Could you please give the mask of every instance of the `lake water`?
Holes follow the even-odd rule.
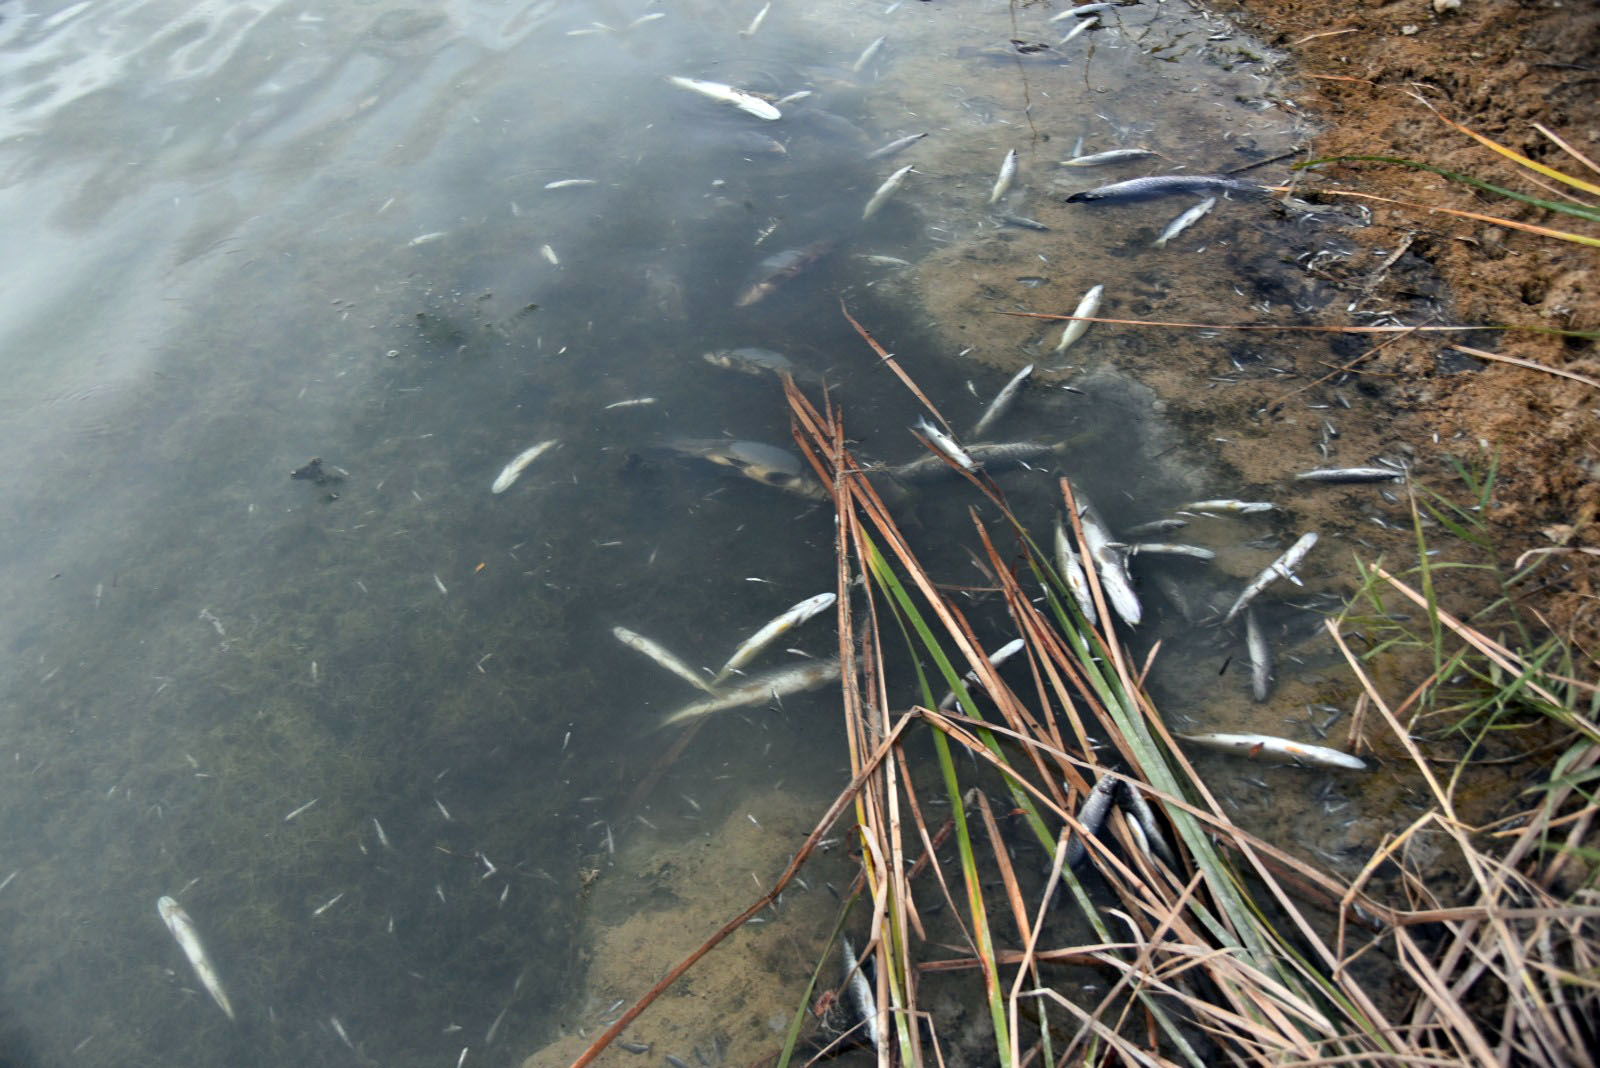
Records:
[[[1062,194],[1141,174],[1228,172],[1276,185],[1305,133],[1259,45],[1180,3],[1122,6],[1067,44],[1059,4],[851,2],[749,4],[459,0],[431,5],[13,1],[0,6],[0,484],[0,651],[0,1051],[7,1065],[284,1064],[507,1064],[606,1016],[588,977],[596,931],[637,899],[599,892],[728,827],[793,822],[767,861],[778,864],[847,773],[829,689],[719,717],[668,767],[659,719],[697,693],[612,638],[621,624],[711,668],[778,611],[834,584],[829,510],[696,457],[741,438],[793,448],[777,379],[714,367],[703,353],[753,346],[785,353],[813,394],[826,379],[866,457],[892,464],[916,459],[916,404],[842,318],[841,298],[963,431],[1023,363],[1042,369],[995,439],[1064,444],[1059,456],[999,475],[1021,514],[1048,530],[1059,465],[1122,527],[1196,499],[1282,492],[1236,478],[1248,455],[1283,453],[1277,478],[1325,462],[1360,463],[1388,449],[1380,399],[1339,378],[1293,397],[1292,440],[1255,418],[1264,396],[1301,387],[1360,350],[1303,336],[1139,332],[1099,324],[1062,356],[1050,352],[1061,329],[1002,311],[1070,312],[1091,285],[1107,287],[1101,315],[1205,322],[1294,321],[1346,305],[1324,268],[1348,260],[1347,218],[1284,211],[1262,197],[1230,197],[1162,250],[1150,243],[1197,195],[1116,207],[1065,203]],[[1194,627],[1154,591],[1134,651],[1168,642],[1154,685],[1176,723],[1305,735],[1303,705],[1337,691],[1306,607],[1263,605],[1274,640],[1300,650],[1266,708],[1249,701],[1235,633]],[[1396,512],[1368,486],[1294,501],[1268,520],[1195,519],[1181,537],[1219,550],[1219,566],[1164,564],[1203,603],[1225,604],[1299,532]],[[896,506],[943,579],[977,583],[961,545],[973,495],[958,482],[915,491]],[[156,912],[162,894],[180,899],[202,934],[240,1018],[233,1024],[209,1001]],[[667,83],[674,74],[791,100],[771,122]],[[766,653],[751,671],[837,653],[825,614]],[[1077,149],[1151,148],[1151,159],[1089,170],[1058,166]],[[769,256],[806,249],[760,300],[735,306]],[[489,487],[513,455],[550,438],[558,442],[502,494]],[[908,163],[904,185],[871,220],[860,217],[873,190]],[[1009,149],[1021,165],[1002,203],[987,203]],[[698,917],[708,934],[729,911],[709,890]],[[866,159],[880,144],[927,132],[894,158]],[[1304,791],[1305,771],[1265,770]]]

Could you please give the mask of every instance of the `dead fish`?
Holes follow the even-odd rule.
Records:
[[[1030,218],[1007,214],[999,217],[1003,225],[1040,232],[1049,232],[1052,228],[1043,223]]]
[[[1062,354],[1086,332],[1090,324],[1082,318],[1075,318],[1068,322],[1053,352],[1058,355]],[[1093,317],[1098,310],[1104,290],[1104,285],[1095,285],[1086,293],[1073,313],[1074,317]]]
[[[1245,613],[1246,635],[1246,645],[1251,673],[1252,693],[1255,702],[1265,702],[1270,694],[1272,679],[1272,660],[1271,651],[1253,608],[1246,608]]]
[[[1078,156],[1061,161],[1060,165],[1070,167],[1090,167],[1110,165],[1147,158],[1156,155],[1151,150],[1140,148],[1126,148],[1105,151],[1088,155]]]
[[[862,219],[867,219],[877,212],[900,187],[903,183],[906,176],[914,170],[913,165],[908,165],[892,173],[874,193],[863,210]]]
[[[1161,175],[1134,179],[1074,193],[1065,198],[1067,203],[1125,203],[1193,193],[1265,193],[1265,187],[1251,183],[1219,176],[1185,175]]]
[[[716,712],[762,704],[769,701],[816,688],[839,677],[841,664],[836,660],[803,663],[751,679],[739,687],[723,690],[716,696],[684,706],[669,714],[658,726],[663,727]]]
[[[1315,469],[1299,473],[1294,476],[1296,481],[1307,481],[1331,484],[1391,481],[1402,481],[1405,476],[1403,472],[1384,467],[1355,467],[1353,468],[1335,468]]]
[[[749,38],[757,32],[767,16],[772,6],[770,0],[768,0],[758,12],[745,30],[740,31],[740,37]]]
[[[880,1050],[882,1041],[878,1025],[878,1015],[874,994],[871,986],[867,981],[862,968],[847,938],[841,934],[841,962],[850,991],[853,1004],[874,1050]]]
[[[1188,525],[1187,520],[1176,518],[1165,518],[1137,525],[1126,530],[1124,535],[1131,537],[1166,534],[1183,528]]]
[[[1023,649],[1026,644],[1023,639],[1017,638],[1007,643],[986,657],[989,664],[997,667]],[[939,710],[948,711],[954,707],[959,696],[952,690],[947,692],[938,705]],[[979,682],[977,671],[969,671],[963,677],[963,681],[969,688]]]
[[[1230,623],[1265,588],[1280,577],[1289,579],[1299,585],[1299,580],[1293,575],[1293,570],[1305,557],[1318,540],[1317,532],[1308,532],[1295,542],[1290,548],[1252,580],[1234,603],[1222,621],[1224,625]]]
[[[235,1020],[235,1014],[218,974],[206,951],[192,920],[183,908],[170,896],[162,896],[158,901],[158,913],[180,946],[203,986],[230,1020]]]
[[[713,685],[719,684],[733,672],[747,664],[778,637],[830,607],[836,602],[836,593],[826,592],[811,597],[792,606],[763,626],[749,638],[740,644],[714,678]]]
[[[998,393],[975,426],[970,436],[976,438],[980,436],[1005,414],[1026,385],[1034,370],[1034,365],[1030,363],[1020,370]]]
[[[1076,497],[1080,512],[1079,517],[1088,554],[1094,563],[1107,599],[1119,617],[1130,626],[1137,626],[1142,618],[1142,607],[1133,587],[1123,554],[1110,537],[1108,528],[1085,497],[1078,493]]]
[[[532,446],[520,453],[507,464],[493,482],[491,492],[497,495],[506,491],[519,478],[523,471],[545,452],[559,443],[557,439],[550,439]]]
[[[732,105],[742,111],[767,121],[777,121],[783,114],[774,106],[758,96],[725,84],[670,75],[667,79],[671,85],[695,92],[714,100]]]
[[[1365,771],[1367,764],[1359,758],[1327,747],[1296,742],[1286,739],[1262,734],[1205,733],[1196,735],[1176,734],[1180,738],[1204,746],[1230,752],[1241,752],[1253,758],[1262,755],[1307,765]]]
[[[1116,799],[1120,807],[1132,817],[1133,823],[1143,831],[1147,843],[1155,854],[1174,871],[1179,870],[1176,855],[1143,793],[1126,780],[1119,780],[1119,788]]]
[[[1262,513],[1272,511],[1275,506],[1269,502],[1250,502],[1234,499],[1212,499],[1189,503],[1181,507],[1180,511],[1198,512],[1210,514],[1245,515]]]
[[[640,653],[695,687],[713,695],[717,693],[715,686],[674,654],[649,638],[621,626],[615,626],[612,633],[619,642]]]
[[[1014,148],[1007,151],[992,191],[988,203],[992,205],[997,203],[1003,198],[1010,187],[1017,171],[1017,154]]]
[[[935,448],[967,471],[976,472],[982,464],[977,461],[950,436],[927,421],[925,417],[920,417],[914,429],[924,435]]]
[[[787,249],[764,259],[757,268],[756,279],[743,290],[735,301],[735,307],[745,307],[763,300],[782,285],[805,271],[830,254],[838,245],[837,239],[822,239],[798,248]]]
[[[566,188],[595,186],[598,182],[594,179],[563,179],[549,182],[545,184],[544,189],[549,190],[556,190]]]
[[[965,451],[977,462],[991,469],[995,464],[1012,462],[1021,463],[1050,456],[1063,450],[1065,445],[1046,445],[1030,442],[1011,442],[1007,443],[979,443],[966,446]],[[926,483],[953,476],[956,470],[936,455],[928,455],[906,464],[885,469],[891,476],[900,481],[911,483]]]
[[[1180,555],[1203,560],[1213,560],[1216,556],[1215,551],[1204,547],[1178,543],[1139,542],[1128,545],[1126,550],[1130,556],[1143,554]]]
[[[928,133],[919,133],[899,138],[867,154],[863,159],[870,161],[890,157],[900,152],[926,137]]]
[[[785,374],[795,375],[795,365],[787,357],[768,349],[753,347],[742,347],[733,349],[716,350],[704,353],[702,358],[708,363],[721,368],[751,375],[773,374],[780,377]]]
[[[814,500],[829,500],[829,494],[820,484],[806,475],[799,458],[786,450],[760,442],[745,440],[707,439],[680,439],[664,446],[681,455],[690,456],[733,469],[746,478]]]
[[[1081,827],[1081,831],[1075,831],[1068,843],[1065,854],[1065,862],[1068,867],[1075,869],[1079,867],[1087,856],[1087,848],[1083,841],[1085,836],[1098,836],[1109,815],[1117,786],[1118,780],[1110,774],[1101,774],[1079,808],[1076,818]]]
[[[1214,208],[1218,198],[1213,196],[1206,198],[1183,213],[1175,219],[1165,229],[1152,243],[1153,247],[1161,249]]]
[[[1052,16],[1046,22],[1053,23],[1063,21],[1069,18],[1095,14],[1115,8],[1118,4],[1107,2],[1099,2],[1076,6]]]
[[[868,65],[881,49],[886,40],[886,35],[881,35],[870,43],[862,52],[851,67],[852,73],[859,73]]]
[[[1074,550],[1066,533],[1064,523],[1058,515],[1055,528],[1055,552],[1057,565],[1063,580],[1074,598],[1087,622],[1092,626],[1098,623],[1098,615],[1086,574],[1077,554]]]
[[[1056,47],[1059,48],[1067,44],[1074,39],[1099,25],[1099,15],[1092,15],[1078,23],[1058,41]]]

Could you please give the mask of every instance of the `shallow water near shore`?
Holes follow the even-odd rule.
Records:
[[[1069,313],[1093,284],[1107,287],[1101,316],[1223,323],[1345,315],[1317,272],[1341,269],[1356,218],[1283,209],[1266,197],[1229,198],[1160,250],[1151,241],[1198,197],[1104,206],[1064,203],[1064,193],[1143,174],[1228,172],[1279,185],[1303,131],[1270,74],[1271,56],[1202,11],[1172,3],[1122,6],[1070,41],[1051,6],[827,3],[792,9],[695,3],[188,6],[151,0],[99,6],[24,5],[0,12],[0,229],[13,253],[1,275],[0,492],[4,492],[0,803],[0,1050],[12,1065],[457,1063],[509,1063],[604,1021],[617,965],[591,985],[597,945],[623,946],[651,921],[710,932],[776,871],[847,774],[829,688],[718,716],[668,765],[661,719],[699,693],[612,638],[625,625],[713,672],[758,625],[834,582],[829,509],[713,463],[719,438],[793,447],[778,380],[714,367],[703,353],[755,345],[784,353],[813,397],[825,382],[869,462],[916,460],[919,407],[841,315],[840,302],[898,359],[961,433],[1024,363],[1039,370],[993,438],[1062,446],[1032,467],[993,471],[1020,516],[1047,533],[1065,472],[1119,530],[1207,497],[1275,500],[1266,519],[1194,518],[1177,539],[1216,549],[1214,566],[1179,559],[1136,571],[1150,616],[1129,641],[1137,657],[1164,642],[1151,683],[1161,708],[1183,730],[1259,730],[1313,741],[1311,705],[1346,701],[1315,614],[1351,551],[1404,543],[1402,508],[1371,487],[1297,488],[1294,471],[1403,455],[1378,388],[1328,374],[1360,350],[1315,336],[1153,332],[1099,324],[1059,355],[1060,324],[1005,313]],[[1268,835],[1295,826],[1337,863],[1367,845],[1365,817],[1394,803],[1348,775],[1321,796],[1306,769],[1263,770],[1205,756],[1202,765]],[[1207,622],[1304,529],[1327,539],[1300,577],[1261,604],[1280,658],[1275,696],[1251,702],[1240,635]],[[736,1064],[803,982],[833,907],[819,895],[750,969],[737,1046],[707,1053]],[[975,494],[957,480],[897,495],[896,513],[940,581],[980,585],[964,551]],[[166,893],[190,911],[239,1016],[234,1024],[212,1005],[155,911]],[[772,99],[807,90],[773,123],[665,82],[670,74],[727,83]],[[827,614],[780,640],[750,672],[838,654]],[[1099,169],[1063,168],[1081,150],[1148,147],[1151,159]],[[1282,482],[1242,486],[1231,472],[1245,455],[1281,454]],[[719,846],[738,861],[675,878],[662,861]],[[489,487],[513,455],[550,438],[558,442],[499,495]],[[861,209],[888,175],[911,163],[902,188],[869,220]],[[997,645],[1008,636],[999,604],[973,604]],[[1188,593],[1190,618],[1156,591],[1158,570]],[[990,204],[1001,159],[1017,150],[1012,189]],[[679,1002],[672,1036],[719,1005]],[[929,134],[891,159],[866,156],[895,137]],[[637,949],[636,989],[655,981],[657,960]],[[1268,427],[1253,416],[1267,403],[1302,413]],[[1260,804],[1261,788],[1309,805]],[[721,874],[740,885],[688,896]]]

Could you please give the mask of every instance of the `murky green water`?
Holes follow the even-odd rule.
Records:
[[[1293,261],[1327,245],[1338,224],[1229,200],[1158,255],[1148,242],[1195,197],[1095,210],[1061,204],[1061,193],[1147,172],[1216,172],[1268,160],[1295,147],[1296,119],[1275,109],[1256,47],[1176,3],[1123,7],[1059,51],[1016,50],[1066,33],[1044,4],[782,3],[747,37],[759,4],[506,2],[209,5],[139,2],[0,6],[0,293],[0,494],[4,494],[0,812],[0,1052],[8,1064],[388,1064],[513,1063],[566,1025],[583,985],[584,871],[607,870],[642,826],[693,836],[775,781],[824,795],[846,778],[827,690],[717,719],[647,797],[634,793],[672,737],[652,727],[696,692],[612,640],[621,624],[711,668],[775,612],[832,586],[832,516],[812,503],[661,448],[679,438],[789,440],[777,381],[711,367],[702,352],[748,345],[780,350],[841,400],[864,456],[913,460],[915,404],[838,313],[841,296],[962,428],[1022,362],[1054,368],[1003,424],[1001,439],[1069,443],[1064,457],[1003,476],[1018,510],[1049,525],[1058,462],[1123,525],[1200,496],[1241,496],[1215,446],[1253,404],[1176,391],[1161,358],[1235,384],[1300,358],[1297,382],[1335,349],[1316,342],[1183,340],[1095,328],[1059,369],[1051,330],[997,311],[1069,311],[1090,284],[1107,285],[1105,314],[1219,321],[1324,307],[1331,297]],[[1246,715],[1240,672],[1212,681],[1236,637],[1202,634],[1155,598],[1138,646],[1164,636],[1176,650],[1155,684],[1179,714],[1201,721],[1217,700]],[[1225,573],[1171,563],[1175,575],[1223,605],[1298,529],[1282,515],[1265,523],[1198,522],[1190,536],[1234,554]],[[936,569],[956,584],[979,580],[946,530],[965,531],[968,494],[936,486],[899,505]],[[169,893],[193,915],[240,1017],[233,1025],[209,1001],[155,911]],[[809,89],[772,124],[666,84],[668,74],[714,79],[776,98]],[[1083,173],[1056,167],[1082,136],[1083,152],[1144,145],[1168,158]],[[734,306],[768,255],[827,249],[749,306]],[[489,485],[513,455],[546,438],[561,442],[498,496]],[[917,169],[879,214],[860,220],[872,190],[907,162]],[[999,207],[984,203],[1009,148],[1022,155],[1016,186]],[[781,642],[816,657],[836,651],[822,620]],[[865,160],[874,146],[920,131],[930,136],[892,159]],[[1005,226],[1003,213],[1040,218],[1047,233]],[[288,477],[314,456],[327,483]]]

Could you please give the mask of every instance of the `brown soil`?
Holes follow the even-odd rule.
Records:
[[[1421,94],[1445,115],[1529,157],[1575,175],[1584,169],[1532,128],[1539,122],[1594,160],[1600,151],[1600,11],[1586,4],[1464,0],[1457,9],[1436,13],[1430,0],[1326,5],[1290,0],[1240,0],[1228,13],[1263,40],[1291,53],[1289,72],[1304,88],[1292,103],[1320,124],[1310,149],[1316,156],[1385,155],[1417,160],[1538,195],[1517,167],[1434,117],[1410,94]],[[1600,390],[1541,372],[1492,363],[1476,374],[1439,375],[1435,361],[1447,343],[1436,335],[1389,344],[1366,369],[1401,376],[1397,396],[1451,451],[1458,451],[1461,438],[1482,440],[1501,453],[1502,473],[1492,519],[1500,526],[1498,545],[1513,556],[1529,549],[1600,546]],[[1592,331],[1600,327],[1600,255],[1593,248],[1467,220],[1374,203],[1374,223],[1360,240],[1389,247],[1413,234],[1409,252],[1430,262],[1451,290],[1453,323],[1526,325]],[[1430,173],[1372,164],[1325,167],[1315,183],[1596,235],[1594,226],[1478,193]],[[1600,622],[1597,559],[1581,553],[1560,554],[1526,585],[1525,604],[1543,614],[1557,633],[1572,636],[1593,662]],[[1462,334],[1451,340],[1594,378],[1600,376],[1596,341],[1509,332]],[[1381,282],[1403,297],[1402,281]]]

